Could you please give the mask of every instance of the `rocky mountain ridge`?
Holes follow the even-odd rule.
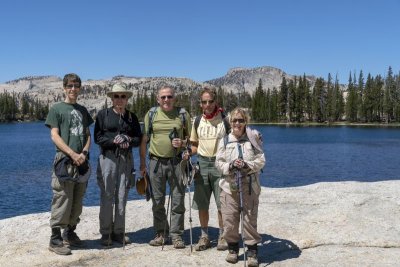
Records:
[[[113,84],[117,82],[125,82],[133,92],[134,95],[145,92],[149,94],[163,85],[169,85],[174,86],[178,94],[186,92],[197,92],[204,85],[209,84],[214,85],[223,89],[227,92],[244,92],[253,93],[261,79],[264,88],[267,89],[279,88],[283,77],[290,81],[296,77],[286,73],[280,69],[266,66],[254,68],[243,68],[239,67],[230,69],[227,74],[222,77],[203,82],[198,82],[188,78],[166,77],[142,77],[118,75],[110,79],[106,79],[94,80],[90,79],[82,82],[83,86],[79,102],[86,106],[90,112],[95,113],[105,105],[105,101],[110,101],[106,97],[106,93],[110,90]],[[55,102],[63,100],[62,81],[61,77],[51,76],[27,76],[0,85],[0,93],[4,92],[15,93],[19,97],[23,94],[27,94],[32,99],[37,99],[45,103],[53,104]],[[313,76],[306,76],[312,86],[316,78]]]

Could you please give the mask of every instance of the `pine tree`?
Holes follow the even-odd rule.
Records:
[[[284,78],[283,76],[282,81],[280,86],[279,99],[279,114],[280,120],[287,120],[287,115],[288,109],[287,111],[288,97],[288,88],[286,80],[285,76]]]
[[[357,94],[352,79],[351,74],[350,72],[349,79],[348,87],[347,91],[346,110],[346,119],[351,122],[353,122],[357,121]]]

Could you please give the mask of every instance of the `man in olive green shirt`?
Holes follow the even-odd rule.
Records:
[[[175,99],[175,93],[173,88],[169,86],[163,86],[158,90],[157,99],[159,106],[154,110],[147,113],[144,120],[145,126],[145,132],[149,135],[143,135],[140,150],[140,170],[143,177],[146,172],[146,147],[149,140],[149,152],[150,157],[149,166],[149,176],[153,194],[152,198],[153,222],[156,233],[156,237],[148,243],[153,246],[162,246],[165,242],[165,238],[169,232],[171,236],[174,248],[184,248],[185,245],[182,239],[182,235],[184,231],[184,216],[185,208],[184,203],[185,187],[181,178],[180,168],[178,166],[181,159],[181,148],[187,144],[183,141],[190,131],[191,126],[189,114],[185,111],[182,114],[182,109],[174,107]],[[171,209],[171,225],[169,230],[165,207],[166,185],[167,181],[170,187]],[[185,118],[183,121],[182,116]]]

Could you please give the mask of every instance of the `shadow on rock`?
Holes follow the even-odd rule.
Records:
[[[262,234],[262,245],[258,247],[259,251],[258,256],[260,264],[264,264],[268,265],[274,262],[279,261],[283,261],[289,259],[297,258],[301,255],[301,251],[296,244],[288,240],[282,239],[277,238],[266,234]]]
[[[149,228],[144,228],[139,230],[135,232],[130,232],[126,233],[130,239],[133,243],[143,244],[148,243],[154,238],[156,234],[153,227],[147,227]]]

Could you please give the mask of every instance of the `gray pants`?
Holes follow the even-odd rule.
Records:
[[[97,181],[101,191],[100,200],[100,212],[99,216],[100,226],[100,234],[110,234],[113,232],[117,234],[124,232],[125,226],[125,211],[130,180],[132,179],[132,173],[133,165],[131,152],[117,156],[115,155],[114,151],[109,150],[99,155],[97,170]]]
[[[153,219],[154,228],[157,233],[163,233],[165,224],[167,224],[167,233],[169,232],[172,239],[174,239],[182,235],[184,231],[184,218],[185,208],[184,204],[185,188],[182,182],[178,160],[177,158],[174,165],[171,160],[163,159],[158,160],[153,157],[150,161],[149,170],[149,175],[153,193],[152,203]],[[170,194],[171,200],[170,205],[171,209],[171,223],[170,230],[168,225],[165,206],[166,186],[167,180],[170,188]]]
[[[231,195],[222,190],[220,195],[221,205],[221,210],[224,228],[224,239],[229,243],[236,243],[240,241],[241,237],[239,233],[240,221],[240,200],[238,190]],[[243,183],[243,210],[244,216],[243,226],[244,224],[243,234],[246,245],[254,245],[262,241],[261,237],[257,231],[257,224],[259,197],[252,189],[251,196],[249,193],[249,188],[248,183]]]
[[[82,212],[82,203],[85,192],[87,187],[87,183],[78,183],[70,181],[60,182],[53,172],[52,177],[51,186],[53,191],[53,195],[51,207],[51,213],[50,224],[51,228],[60,227],[65,229],[68,225],[72,226],[76,226],[79,221],[79,217]]]

